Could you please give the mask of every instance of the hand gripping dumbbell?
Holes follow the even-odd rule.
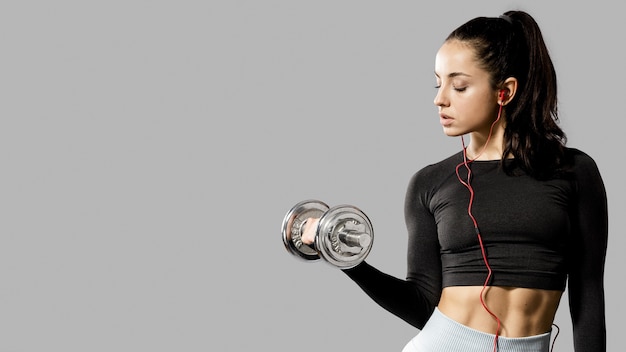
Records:
[[[292,254],[307,261],[314,261],[322,258],[334,266],[344,269],[352,268],[362,262],[369,253],[373,242],[373,230],[371,222],[365,214],[356,207],[347,205],[336,206],[331,208],[323,202],[315,200],[306,200],[297,204],[286,214],[282,224],[282,236],[285,247]],[[310,246],[301,241],[306,222],[310,218],[320,218],[316,230],[314,243]]]

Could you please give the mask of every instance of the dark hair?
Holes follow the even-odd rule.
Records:
[[[476,59],[480,66],[490,73],[494,89],[500,88],[507,78],[514,77],[519,81],[516,95],[510,103],[505,105],[506,125],[504,136],[505,142],[502,159],[511,154],[515,157],[515,164],[534,177],[543,178],[552,176],[560,169],[563,162],[566,135],[558,125],[556,73],[538,24],[530,15],[522,11],[509,11],[499,17],[477,17],[465,23],[452,32],[446,40],[458,40],[466,43],[475,49]]]

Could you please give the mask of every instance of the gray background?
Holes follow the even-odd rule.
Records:
[[[625,196],[622,174],[624,72],[623,21],[620,2],[476,1],[92,1],[59,1],[4,1],[1,6],[0,105],[0,351],[399,351],[417,331],[375,304],[341,272],[322,262],[304,263],[286,253],[280,238],[280,224],[285,213],[298,201],[314,197],[333,205],[348,203],[361,207],[372,219],[377,239],[367,261],[398,278],[405,275],[406,234],[402,210],[407,181],[415,171],[460,149],[460,139],[443,136],[434,105],[434,55],[448,32],[475,16],[497,16],[510,8],[530,11],[542,28],[559,75],[560,113],[571,146],[587,151],[598,162],[610,198],[610,239],[606,270],[608,350],[618,350],[624,309],[623,239]],[[555,321],[561,328],[555,351],[572,351],[572,335],[565,295]]]

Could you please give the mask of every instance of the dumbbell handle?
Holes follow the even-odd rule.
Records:
[[[371,237],[368,233],[356,232],[358,231],[343,230],[338,233],[338,237],[340,241],[350,247],[356,247],[365,248],[369,246],[371,242]]]
[[[337,237],[341,242],[349,247],[354,247],[365,248],[369,246],[371,242],[371,237],[368,233],[355,231],[355,230],[342,229],[342,230],[338,232]],[[304,220],[300,226],[300,234],[304,233],[304,228],[308,220]]]

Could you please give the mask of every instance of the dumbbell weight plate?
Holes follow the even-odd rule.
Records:
[[[318,250],[320,255],[327,261],[333,265],[343,269],[351,268],[362,262],[369,253],[372,247],[373,239],[373,227],[368,217],[359,209],[353,206],[347,205],[342,205],[331,208],[323,214],[319,221],[315,245]],[[356,243],[352,243],[348,244],[341,238],[347,234],[353,234],[361,239]]]
[[[329,206],[323,202],[315,200],[306,200],[297,204],[286,214],[282,223],[282,236],[285,247],[291,254],[308,261],[320,260],[319,252],[312,246],[305,244],[301,241],[301,236],[304,229],[304,224],[308,218],[321,218],[324,213],[329,210]]]

